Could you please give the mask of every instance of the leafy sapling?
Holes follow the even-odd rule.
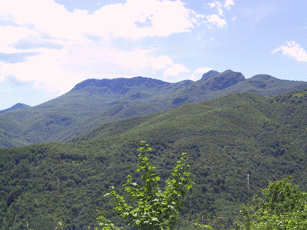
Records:
[[[119,213],[120,216],[126,220],[126,224],[136,229],[146,230],[155,229],[174,229],[175,226],[178,220],[178,215],[184,205],[182,201],[185,195],[187,190],[191,189],[194,183],[191,178],[191,173],[189,173],[189,169],[190,165],[187,162],[186,153],[182,153],[182,156],[166,181],[165,190],[161,190],[159,186],[159,182],[161,178],[157,175],[156,168],[153,164],[149,163],[149,158],[145,155],[152,150],[146,142],[142,141],[138,150],[139,153],[138,158],[140,161],[137,168],[137,172],[142,172],[141,178],[144,182],[143,186],[141,186],[137,183],[133,182],[133,178],[129,174],[126,185],[124,183],[125,190],[132,198],[129,205],[125,200],[123,196],[121,196],[116,192],[114,187],[111,187],[111,192],[104,196],[112,195],[115,200],[115,208]],[[110,229],[116,230],[121,229],[117,227],[103,216],[97,217],[98,225],[95,230],[112,230]]]

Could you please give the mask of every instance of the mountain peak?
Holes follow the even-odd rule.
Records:
[[[245,79],[244,75],[240,72],[235,72],[231,70],[226,70],[225,72],[219,73],[208,79],[205,85],[206,85],[209,90],[213,90],[213,91],[217,90],[221,90],[227,88],[236,84],[241,81],[245,81]]]
[[[259,74],[254,76],[250,79],[252,79],[264,81],[271,80],[269,79],[274,80],[272,79],[276,80],[275,79],[277,80],[277,78],[270,76],[272,75],[264,74]]]
[[[219,72],[214,70],[211,70],[207,72],[208,73],[203,74],[201,79],[199,80],[206,80],[218,74],[219,74]]]
[[[22,103],[18,103],[16,104],[11,107],[0,111],[0,115],[1,113],[5,113],[13,110],[26,108],[31,106]]]
[[[82,90],[88,87],[107,88],[111,91],[114,92],[121,92],[125,93],[131,87],[143,85],[148,88],[150,88],[155,87],[159,85],[170,84],[168,83],[160,80],[149,78],[138,76],[136,77],[130,78],[126,78],[104,79],[88,79],[77,84],[72,90]]]

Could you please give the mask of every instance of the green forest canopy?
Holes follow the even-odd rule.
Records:
[[[165,181],[182,152],[187,152],[189,156],[190,171],[195,184],[184,200],[185,206],[180,214],[178,228],[189,226],[192,221],[211,225],[216,229],[231,228],[241,205],[250,201],[253,194],[261,194],[260,189],[266,187],[269,182],[293,175],[294,183],[300,185],[300,189],[306,192],[307,135],[306,131],[307,119],[307,90],[270,97],[263,97],[256,94],[237,93],[204,102],[183,105],[174,109],[148,116],[133,118],[104,125],[87,134],[66,143],[45,143],[0,150],[0,224],[5,229],[20,229],[29,227],[35,229],[54,229],[60,222],[65,229],[84,229],[96,227],[97,210],[120,226],[124,223],[117,216],[113,209],[113,204],[103,196],[108,190],[110,186],[114,186],[120,194],[123,194],[122,186],[125,182],[127,174],[136,178],[140,176],[135,170],[137,166],[137,154],[135,150],[140,140],[146,140],[153,149],[148,159],[157,167],[157,172],[161,177],[161,181]],[[249,186],[247,186],[247,174],[249,174]]]

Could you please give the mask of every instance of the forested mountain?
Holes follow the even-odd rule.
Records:
[[[283,178],[292,175],[295,183],[300,185],[300,189],[307,191],[306,165],[307,158],[307,89],[274,96],[263,96],[253,93],[236,93],[197,103],[190,103],[165,111],[141,117],[136,117],[105,124],[84,135],[77,137],[66,143],[44,143],[12,148],[0,149],[0,223],[3,229],[27,229],[43,229],[94,229],[96,222],[97,210],[117,224],[121,224],[113,211],[112,201],[102,195],[109,191],[109,186],[115,186],[120,192],[128,174],[138,179],[139,174],[135,172],[137,161],[136,149],[141,140],[147,141],[153,149],[149,157],[156,166],[163,182],[182,152],[187,152],[195,185],[184,201],[185,206],[177,229],[188,229],[193,220],[213,225],[213,229],[226,229],[230,228],[238,211],[238,206],[249,201],[252,195],[260,193],[260,188],[266,187],[269,181]],[[268,88],[273,81],[280,81],[267,76],[257,76],[256,79],[241,81],[233,85],[243,84],[258,85],[261,78]],[[207,87],[224,88],[223,84],[207,83]],[[196,85],[201,83],[182,83]],[[249,187],[247,180],[247,174],[249,174]],[[164,83],[161,87],[168,87]]]
[[[307,82],[300,82],[280,80],[268,75],[259,75],[246,79],[241,73],[228,70],[219,74],[217,71],[210,71],[204,75],[200,80],[196,81],[187,80],[176,83],[170,83],[154,79],[139,77],[128,79],[121,78],[117,79],[88,79],[78,84],[69,92],[59,97],[34,107],[15,110],[0,114],[0,148],[26,145],[31,143],[57,141],[64,142],[72,138],[90,131],[94,128],[102,124],[127,118],[151,114],[166,110],[187,103],[204,101],[234,92],[252,92],[264,95],[274,95],[307,88]]]

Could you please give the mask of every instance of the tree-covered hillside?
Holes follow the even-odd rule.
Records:
[[[199,102],[236,92],[253,92],[264,96],[285,93],[296,90],[301,90],[307,88],[307,82],[286,81],[278,79],[268,75],[257,75],[246,80],[242,73],[228,70],[221,73],[214,71],[210,71],[204,75],[200,80],[196,81],[187,80],[175,83],[169,83],[154,79],[139,77],[128,79],[121,78],[117,79],[88,79],[78,84],[70,91],[59,97],[34,107],[15,110],[0,114],[0,148],[26,145],[36,143],[56,141],[65,142],[79,135],[84,134],[103,124],[128,118],[146,115],[155,113],[176,107],[186,103]]]
[[[117,224],[123,224],[117,219],[111,200],[102,196],[109,191],[109,186],[115,186],[117,191],[122,192],[122,186],[129,174],[136,178],[140,175],[135,172],[137,163],[137,148],[140,141],[145,140],[153,149],[149,156],[150,161],[155,165],[162,182],[166,178],[182,152],[187,152],[190,169],[195,185],[185,198],[185,205],[178,227],[186,229],[195,220],[201,223],[212,225],[214,229],[226,229],[231,227],[239,209],[240,204],[248,202],[253,194],[260,194],[260,188],[266,187],[269,181],[283,178],[292,175],[295,183],[300,185],[300,189],[306,191],[307,135],[307,90],[267,97],[249,93],[236,93],[203,102],[186,104],[170,110],[146,116],[132,118],[102,125],[91,132],[66,143],[52,143],[38,144],[15,148],[0,149],[0,218],[1,229],[27,229],[27,225],[32,229],[83,229],[94,228],[96,224],[97,210]],[[247,178],[249,174],[249,185]]]

